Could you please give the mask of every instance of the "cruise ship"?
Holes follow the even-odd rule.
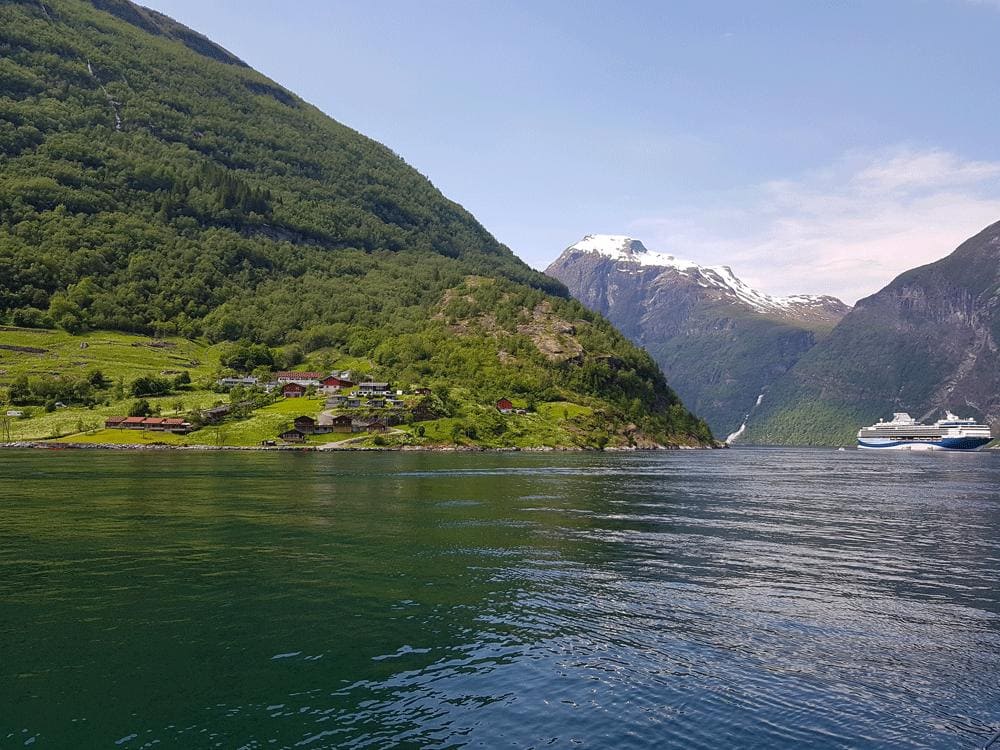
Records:
[[[857,435],[858,447],[865,449],[929,450],[972,451],[980,449],[991,441],[991,430],[987,425],[979,424],[973,419],[962,419],[949,412],[946,417],[930,425],[919,424],[908,413],[895,413],[892,420],[888,422],[881,420],[876,424],[860,429]]]

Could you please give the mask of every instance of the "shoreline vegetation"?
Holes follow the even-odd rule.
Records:
[[[721,442],[711,445],[661,445],[650,447],[627,446],[619,447],[564,446],[498,447],[453,444],[449,445],[426,445],[400,444],[391,446],[330,444],[326,445],[220,446],[199,444],[175,445],[160,442],[138,443],[99,443],[65,442],[37,440],[33,441],[16,441],[0,443],[0,449],[84,450],[135,451],[187,451],[210,452],[228,451],[253,452],[350,452],[355,451],[378,452],[450,452],[495,453],[596,452],[619,453],[728,449],[727,445]]]

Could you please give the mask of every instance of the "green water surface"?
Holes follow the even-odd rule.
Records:
[[[999,721],[1000,623],[998,556],[1000,461],[963,455],[959,461],[807,451],[742,451],[634,455],[516,455],[5,452],[0,460],[0,748],[281,747],[976,747]]]

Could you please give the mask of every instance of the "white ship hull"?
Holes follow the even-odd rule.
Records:
[[[939,451],[961,451],[966,452],[979,450],[990,442],[990,438],[984,437],[952,437],[933,440],[912,440],[889,438],[858,438],[858,449],[885,450],[899,450],[922,451],[934,450]]]

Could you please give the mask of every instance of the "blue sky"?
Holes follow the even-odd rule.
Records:
[[[414,1],[145,0],[147,4],[202,32],[336,119],[390,146],[533,266],[542,268],[587,232],[630,234],[652,248],[707,264],[728,263],[742,278],[770,293],[833,293],[850,302],[881,287],[902,270],[944,256],[962,240],[1000,218],[1000,76],[995,47],[1000,31],[1000,0],[811,0],[710,2]]]

